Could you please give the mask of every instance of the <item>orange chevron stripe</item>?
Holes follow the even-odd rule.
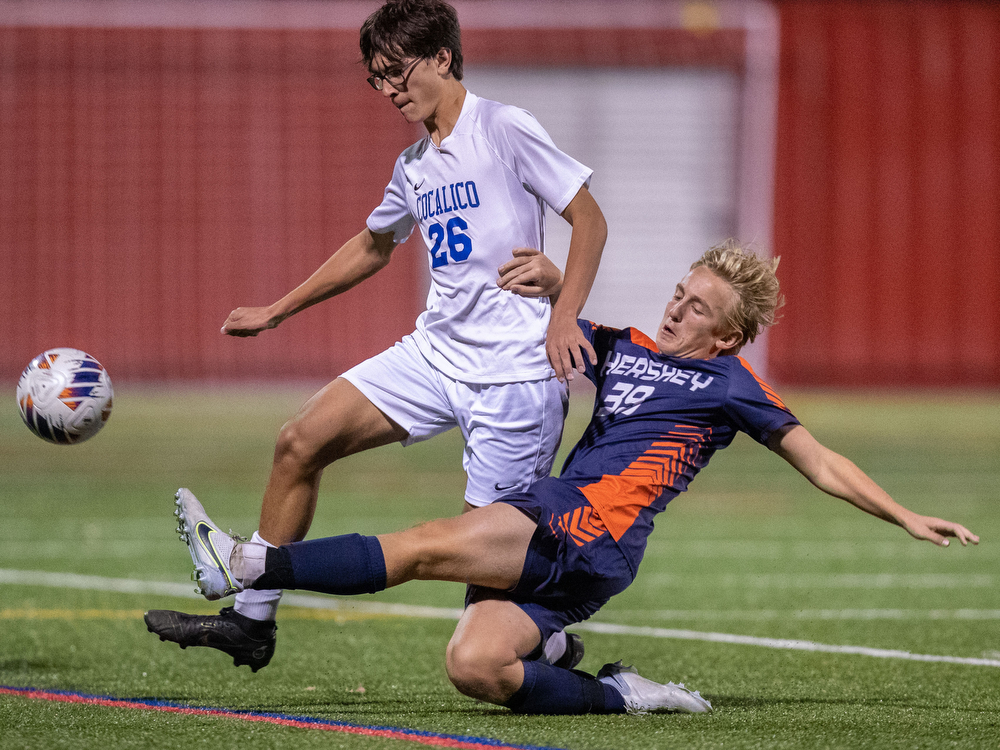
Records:
[[[570,515],[568,526],[570,535],[575,539],[579,540],[582,537],[586,541],[591,541],[595,535],[591,534],[581,527],[581,520],[585,510],[581,507],[575,509]]]
[[[585,516],[582,520],[582,524],[585,524],[586,529],[593,533],[595,537],[599,536],[607,530],[600,518],[597,516],[592,507],[587,507]]]
[[[750,373],[763,390],[768,400],[780,408],[786,411],[790,411],[770,385],[769,385],[756,374],[748,362],[741,357],[737,357],[746,370]]]
[[[600,518],[594,513],[594,509],[590,506],[584,506],[568,512],[559,518],[558,525],[574,542],[577,546],[581,546],[597,538],[607,531]]]
[[[631,526],[641,511],[653,503],[667,487],[673,487],[681,476],[685,466],[690,465],[696,457],[701,445],[711,433],[710,429],[703,429],[693,426],[679,425],[675,430],[663,436],[664,440],[653,443],[651,448],[638,457],[618,475],[604,475],[599,481],[580,488],[596,511],[613,538],[618,541]],[[665,440],[668,438],[680,438],[680,440]]]

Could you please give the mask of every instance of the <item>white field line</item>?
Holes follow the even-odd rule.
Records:
[[[809,609],[791,610],[759,609],[723,610],[615,610],[615,617],[642,617],[663,620],[681,620],[694,621],[698,620],[759,621],[789,620],[804,621],[864,621],[883,620],[906,621],[954,620],[973,621],[1000,620],[1000,609],[938,609],[846,608],[842,609]]]
[[[706,588],[773,589],[779,590],[852,589],[868,590],[889,589],[944,589],[995,588],[998,582],[996,576],[989,574],[952,574],[930,573],[897,574],[893,573],[855,574],[796,574],[784,573],[708,574],[663,572],[647,575],[642,578],[644,583],[665,586],[693,585]]]
[[[958,657],[943,655],[915,654],[907,651],[856,646],[832,645],[802,640],[768,638],[702,631],[583,622],[574,625],[572,629],[597,633],[699,641],[779,649],[868,656],[876,658],[981,666],[1000,667],[1000,659]],[[190,598],[202,598],[193,590],[193,584],[184,584],[35,571],[0,569],[0,584],[6,584],[107,591],[137,594],[157,594]],[[333,598],[286,593],[281,600],[286,604],[305,608],[385,614],[419,618],[457,620],[461,614],[461,609],[354,601],[349,602]],[[962,613],[970,610],[955,610]]]
[[[156,594],[195,599],[203,599],[196,591],[194,583],[173,583],[72,574],[0,569],[0,584],[9,584],[106,591],[134,594]],[[305,608],[401,616],[431,619],[460,619],[462,608],[444,608],[373,602],[353,601],[287,592],[281,597],[284,604]]]
[[[1000,667],[1000,659],[971,658],[935,655],[914,654],[906,651],[853,646],[830,645],[800,640],[766,638],[719,633],[647,627],[641,627],[596,623],[581,623],[573,626],[573,630],[585,630],[598,633],[713,642],[720,643],[758,646],[767,648],[830,653],[861,655],[880,658],[996,667]]]
[[[653,536],[645,554],[645,560],[655,556],[688,559],[777,560],[797,559],[812,562],[822,560],[868,561],[872,559],[887,560],[908,560],[916,563],[932,561],[941,550],[915,544],[909,539],[899,541],[881,540],[876,544],[867,542],[840,539],[802,541],[796,540],[728,540],[670,539],[660,540]],[[967,550],[981,561],[995,561],[1000,551],[981,547]],[[140,523],[148,526],[148,519],[142,519]]]

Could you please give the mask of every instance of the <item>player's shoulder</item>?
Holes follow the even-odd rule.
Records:
[[[489,136],[514,129],[535,128],[539,127],[537,121],[531,113],[517,106],[506,104],[493,100],[477,97],[469,113],[470,118],[475,124],[479,130]]]
[[[742,357],[737,355],[724,358],[731,361],[732,377],[736,388],[749,389],[764,396],[768,401],[785,411],[791,412],[775,389],[761,377],[755,371],[749,362]]]
[[[755,382],[763,384],[764,382],[760,376],[755,371],[750,363],[740,355],[733,355],[725,357],[732,369],[742,377]],[[722,357],[717,359],[723,359]]]

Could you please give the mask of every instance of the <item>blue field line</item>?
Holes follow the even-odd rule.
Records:
[[[462,735],[454,735],[399,727],[376,725],[362,725],[304,715],[252,711],[187,704],[155,698],[126,698],[64,690],[0,685],[0,695],[13,695],[33,699],[116,708],[144,709],[184,714],[232,718],[247,721],[256,721],[300,728],[324,729],[359,735],[418,742],[425,745],[456,748],[499,748],[513,750],[563,750],[550,746],[512,744],[491,738]]]

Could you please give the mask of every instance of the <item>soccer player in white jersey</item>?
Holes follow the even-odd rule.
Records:
[[[418,229],[428,249],[431,283],[426,310],[418,319],[415,331],[391,348],[349,370],[315,394],[281,430],[254,540],[276,546],[304,539],[312,521],[322,470],[340,457],[392,442],[415,443],[457,426],[467,441],[462,464],[467,473],[466,509],[480,507],[549,475],[561,436],[567,398],[565,381],[596,361],[593,348],[576,323],[597,272],[607,233],[605,219],[588,189],[592,171],[559,150],[528,112],[477,97],[463,87],[460,33],[455,9],[441,0],[391,0],[374,12],[361,28],[361,54],[371,74],[367,81],[410,122],[423,122],[428,135],[399,155],[382,202],[369,216],[365,229],[348,241],[302,284],[268,307],[237,307],[221,330],[232,336],[254,336],[302,310],[352,287],[387,265],[396,246]],[[247,590],[217,616],[170,613],[146,620],[150,630],[181,645],[207,645],[223,651],[255,671],[269,662],[275,645],[275,615],[281,590]],[[553,304],[547,296],[555,280],[534,253],[544,248],[544,212],[547,204],[573,226],[561,293]],[[564,666],[573,666],[583,653],[579,640],[556,632],[544,656]]]

